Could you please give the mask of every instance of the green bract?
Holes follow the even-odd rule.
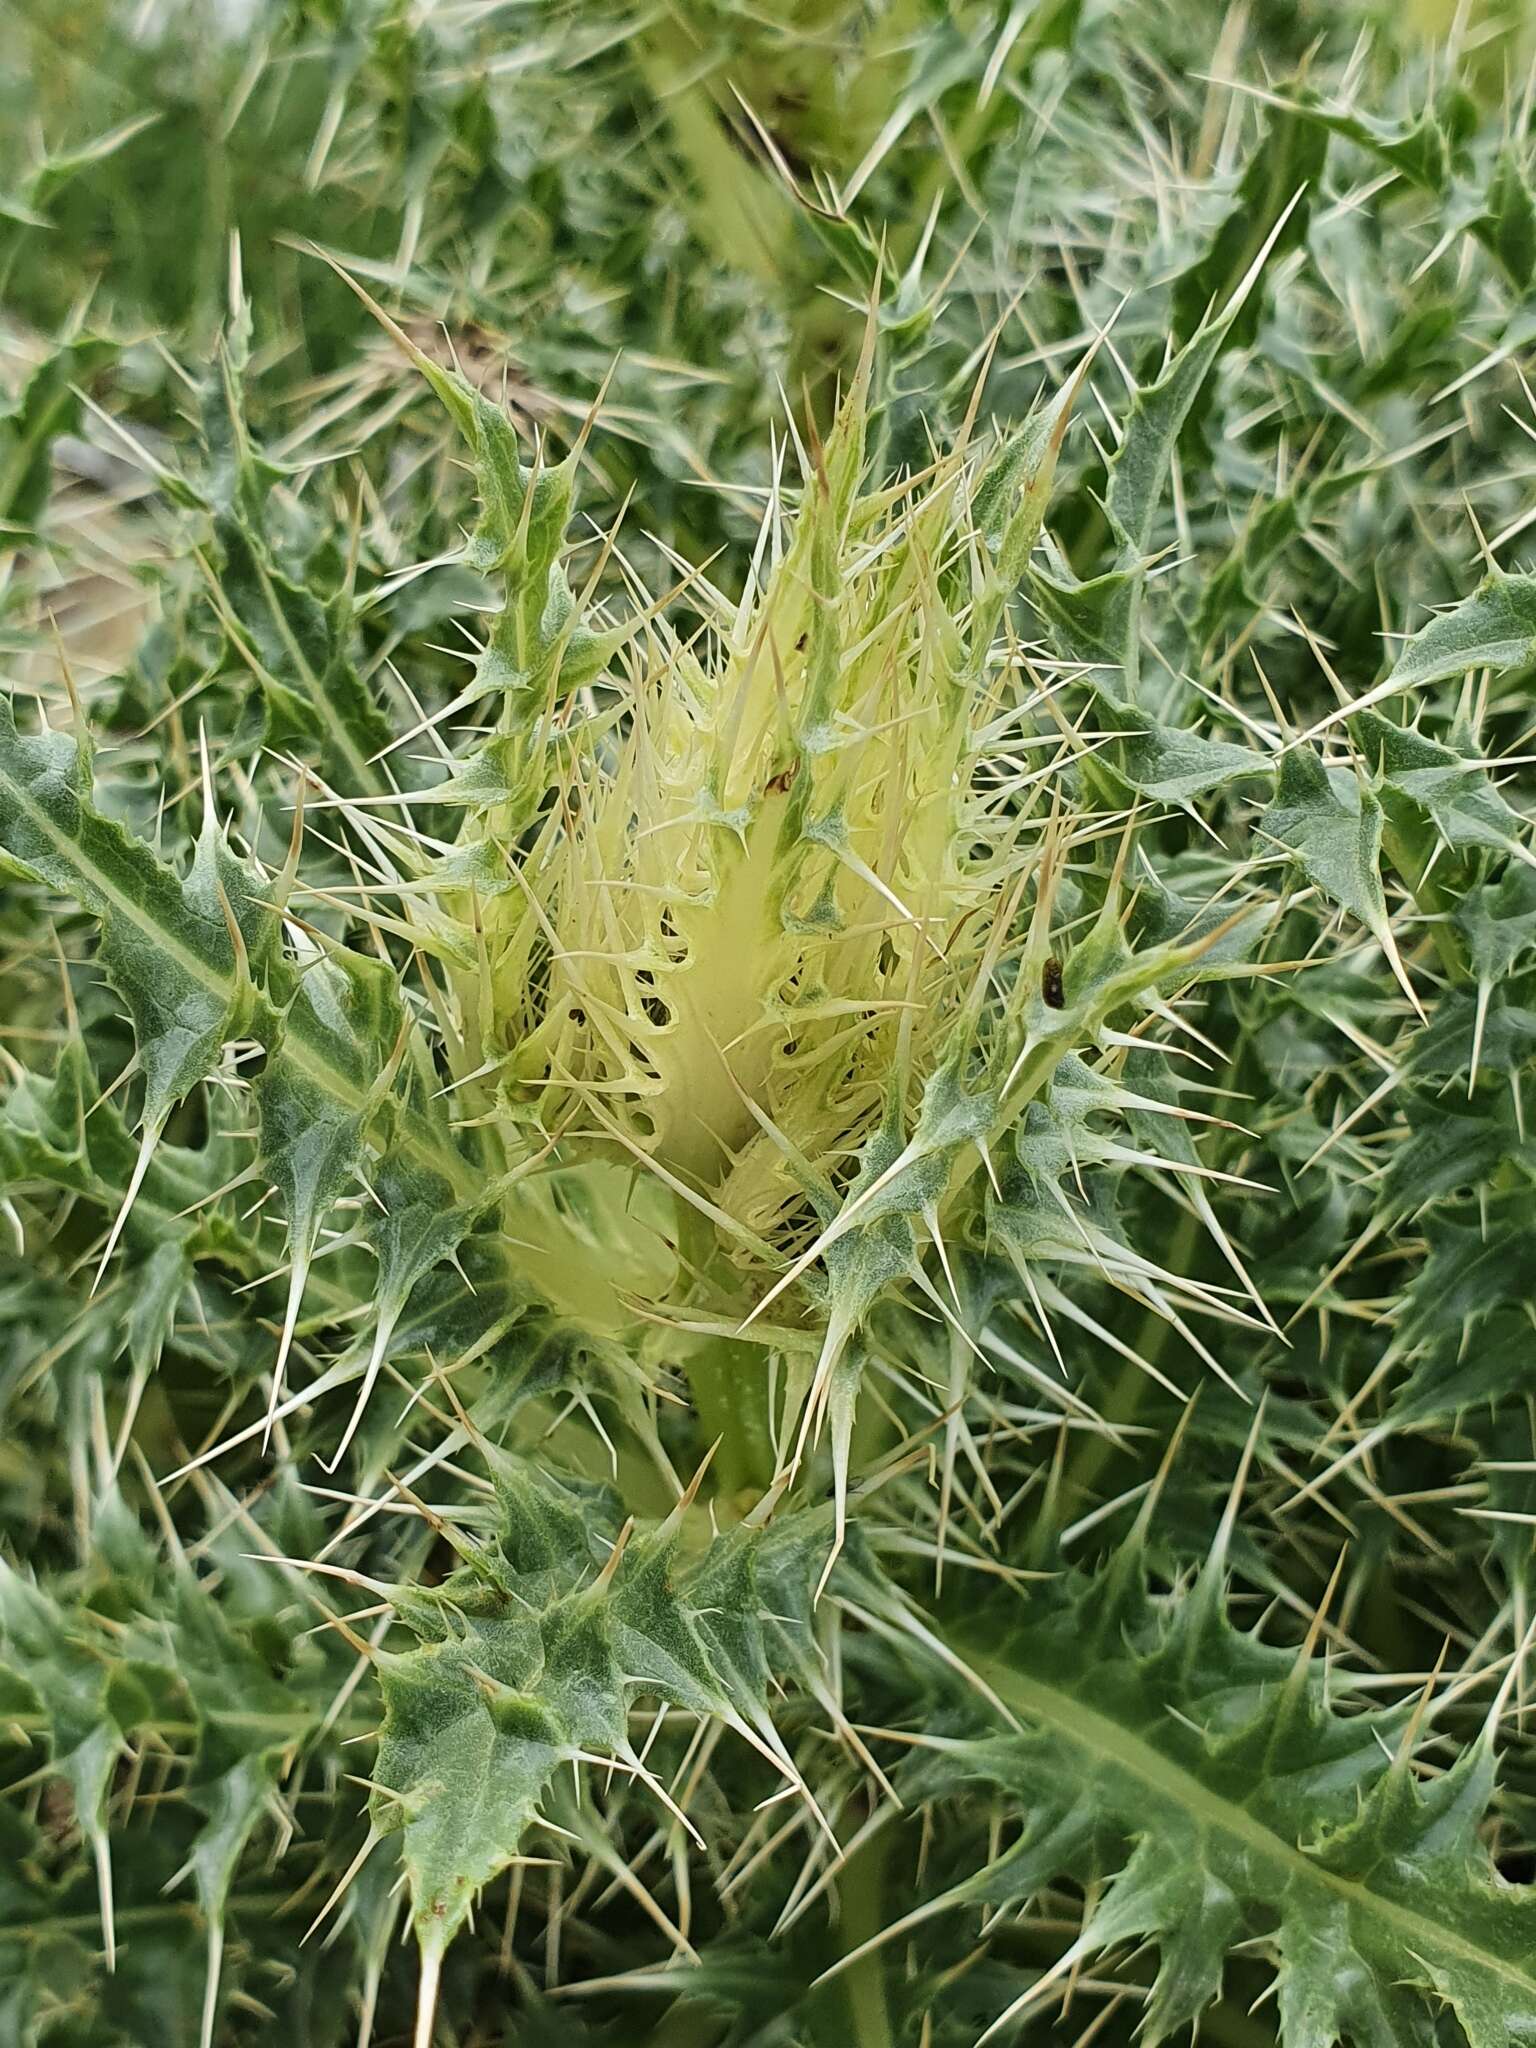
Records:
[[[1475,8],[1441,51],[1325,15],[805,0],[772,14],[682,0],[658,11],[272,7],[249,49],[100,10],[123,79],[208,97],[239,173],[195,225],[116,87],[0,167],[8,304],[0,414],[0,1753],[0,2041],[30,2048],[647,2043],[647,2048],[977,2048],[981,2042],[1489,2048],[1536,2041],[1536,1833],[1530,1736],[1536,885],[1528,342],[1536,227],[1520,21]],[[89,304],[78,283],[110,174],[135,194]]]

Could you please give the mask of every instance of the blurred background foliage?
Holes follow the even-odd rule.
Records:
[[[643,524],[692,561],[750,535],[751,513],[723,486],[761,484],[786,395],[825,419],[880,273],[899,282],[882,307],[893,455],[910,456],[964,406],[989,335],[1002,323],[984,402],[994,417],[1015,417],[1103,321],[1134,368],[1193,325],[1208,298],[1240,270],[1289,192],[1320,169],[1325,127],[1276,115],[1275,97],[1368,108],[1380,131],[1334,121],[1328,205],[1260,365],[1274,427],[1243,436],[1256,455],[1284,434],[1319,472],[1337,449],[1413,439],[1412,408],[1475,335],[1497,346],[1530,278],[1529,196],[1519,164],[1500,171],[1533,45],[1525,8],[1478,4],[1440,23],[1435,0],[1378,9],[1254,1],[1161,8],[1090,0],[796,0],[766,8],[736,0],[464,0],[75,0],[66,8],[7,0],[0,86],[0,293],[16,381],[48,336],[89,337],[99,370],[145,430],[182,440],[189,429],[184,372],[206,361],[226,318],[230,238],[239,237],[253,322],[246,400],[254,427],[279,456],[402,464],[396,421],[442,440],[430,408],[347,287],[303,249],[319,243],[539,423],[567,435],[609,378],[595,518],[633,490]],[[1461,233],[1421,272],[1442,220],[1461,230],[1482,211],[1497,264],[1471,263]],[[1460,486],[1477,462],[1463,440],[1452,456]]]

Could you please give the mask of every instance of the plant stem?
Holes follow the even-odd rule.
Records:
[[[840,1933],[845,1954],[877,1935],[885,1922],[885,1881],[893,1827],[888,1823],[873,1830],[859,1852],[849,1861],[840,1885]],[[893,2048],[894,2039],[886,1996],[886,1977],[883,1958],[878,1950],[863,1957],[845,1973],[844,1982],[851,2015],[855,2048]]]
[[[637,63],[667,120],[678,151],[698,182],[699,200],[693,211],[693,224],[702,241],[728,266],[744,268],[769,287],[782,287],[786,239],[792,223],[784,193],[734,144],[722,125],[714,99],[698,75],[700,50],[676,22],[661,20],[635,40]]]
[[[1462,935],[1449,920],[1455,900],[1430,873],[1433,844],[1423,855],[1411,844],[1408,834],[1389,822],[1383,828],[1382,848],[1390,864],[1408,888],[1418,909],[1429,921],[1428,930],[1439,962],[1452,984],[1465,987],[1473,978]]]
[[[40,1924],[0,1924],[0,1942],[52,1941],[62,1934],[94,1935],[101,1925],[98,1912],[94,1909],[87,1913],[55,1916]],[[202,1907],[188,1898],[119,1909],[115,1916],[117,1929],[180,1921],[199,1921],[204,1918]],[[297,1903],[292,1887],[231,1897],[228,1908],[232,1913],[278,1917]]]
[[[678,1360],[687,1374],[691,1398],[700,1422],[705,1446],[717,1442],[712,1477],[714,1498],[728,1505],[733,1496],[750,1494],[754,1500],[770,1485],[777,1466],[767,1352],[760,1345],[719,1336],[681,1337]],[[713,1227],[708,1218],[684,1203],[676,1221],[679,1249],[687,1266],[721,1283],[719,1294],[727,1301],[733,1297],[730,1269],[722,1266]]]
[[[691,1394],[707,1442],[719,1442],[716,1458],[717,1491],[722,1494],[761,1493],[772,1481],[776,1464],[766,1354],[759,1346],[722,1338],[701,1340],[697,1348],[683,1357]]]

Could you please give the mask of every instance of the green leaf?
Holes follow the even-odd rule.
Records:
[[[630,1701],[648,1694],[754,1732],[759,1746],[772,1746],[765,1678],[804,1661],[810,1642],[795,1639],[795,1612],[804,1613],[826,1523],[819,1515],[809,1544],[804,1529],[757,1533],[740,1528],[717,1538],[698,1565],[682,1566],[674,1523],[622,1543],[620,1510],[609,1490],[498,1459],[498,1528],[490,1543],[460,1544],[465,1561],[439,1589],[405,1588],[395,1596],[399,1614],[422,1640],[419,1649],[382,1657],[379,1677],[386,1710],[375,1768],[374,1823],[382,1832],[401,1830],[416,1932],[425,1956],[439,1956],[468,1917],[480,1889],[514,1860],[559,1765],[608,1756],[643,1771],[627,1732]]]
[[[1377,795],[1350,770],[1328,768],[1311,748],[1294,745],[1282,758],[1276,797],[1259,824],[1264,835],[1291,851],[1306,878],[1365,926],[1382,946],[1401,984],[1407,986],[1392,931],[1379,869],[1384,821]]]
[[[50,1593],[22,1577],[4,1558],[0,1558],[0,1637],[5,1668],[23,1681],[41,1705],[47,1728],[50,1767],[69,1787],[79,1828],[92,1847],[97,1867],[103,1933],[109,1956],[114,1948],[111,1865],[106,1828],[106,1802],[112,1774],[123,1749],[123,1735],[112,1701],[112,1664],[99,1645],[81,1642]]]
[[[0,845],[33,876],[73,896],[103,922],[103,962],[132,1017],[145,1084],[145,1123],[157,1133],[170,1109],[208,1073],[245,1010],[226,923],[206,886],[194,893],[122,829],[92,810],[89,746],[56,731],[22,737],[7,703],[0,706]]]
[[[238,302],[205,387],[203,430],[210,468],[205,494],[212,521],[217,567],[203,562],[215,608],[242,666],[257,678],[266,714],[262,737],[269,745],[317,752],[322,763],[349,793],[377,792],[391,787],[376,761],[393,736],[390,724],[358,672],[349,590],[321,595],[303,572],[281,561],[275,544],[284,524],[274,488],[287,472],[252,447],[245,418],[244,378],[250,324],[248,310]]]
[[[147,1377],[158,1365],[164,1347],[174,1327],[177,1311],[192,1274],[192,1264],[182,1243],[172,1236],[158,1243],[136,1275],[126,1322],[127,1347],[130,1364],[136,1376]]]
[[[1433,619],[1408,642],[1385,681],[1371,690],[1359,710],[1405,690],[1421,691],[1438,682],[1455,679],[1481,667],[1500,672],[1529,668],[1536,660],[1536,577],[1491,572],[1469,598]]]
[[[334,1126],[374,1111],[380,1070],[394,1048],[388,1027],[400,1013],[383,964],[337,952],[312,987],[276,949],[276,915],[260,901],[261,879],[232,857],[210,826],[186,883],[90,801],[89,752],[64,734],[19,735],[9,703],[0,701],[0,847],[36,878],[71,896],[103,923],[103,961],[130,1010],[146,1082],[145,1127],[157,1133],[170,1107],[210,1071],[225,1040],[243,1030],[260,1031],[271,1047],[263,1087],[280,1102],[283,1076]],[[419,1154],[461,1188],[473,1184],[443,1122],[409,1105],[398,1114],[394,1141]],[[279,1149],[300,1143],[298,1114],[275,1134]],[[304,1173],[297,1163],[289,1169],[291,1187],[298,1191]],[[231,926],[239,929],[243,954],[237,958]]]
[[[1112,773],[1140,794],[1162,802],[1187,806],[1192,798],[1210,793],[1243,778],[1268,776],[1273,772],[1267,757],[1247,747],[1156,722],[1139,711],[1131,711],[1100,692],[1096,712],[1103,728],[1127,735],[1106,757]]]
[[[475,681],[460,700],[466,704],[492,692],[503,697],[505,727],[525,734],[544,710],[548,693],[561,699],[596,678],[623,637],[593,632],[582,619],[563,567],[566,530],[571,517],[579,450],[556,465],[523,463],[516,430],[504,409],[475,389],[457,372],[443,369],[394,328],[397,338],[451,416],[473,455],[482,512],[466,557],[480,573],[504,578],[507,601],[492,621],[486,649],[477,661]]]
[[[1311,198],[1326,161],[1326,131],[1292,113],[1281,111],[1246,162],[1229,210],[1202,255],[1181,274],[1173,286],[1174,326],[1179,340],[1188,340],[1218,300],[1234,290],[1283,215],[1286,223],[1272,253],[1282,253],[1305,240]],[[1225,334],[1223,347],[1247,346],[1255,339],[1261,302],[1250,296]],[[1304,196],[1293,209],[1290,204],[1298,192]]]
[[[1481,763],[1467,760],[1459,750],[1411,729],[1398,726],[1370,711],[1351,721],[1352,733],[1375,774],[1381,799],[1394,825],[1428,824],[1440,843],[1459,850],[1480,849],[1501,853],[1517,852],[1527,858],[1520,834],[1524,822],[1495,789]]]
[[[1139,671],[1140,609],[1146,581],[1147,560],[1179,437],[1292,215],[1298,194],[1291,196],[1240,278],[1234,281],[1221,311],[1212,310],[1153,379],[1136,387],[1117,447],[1110,458],[1105,510],[1119,549],[1111,571],[1081,582],[1059,555],[1033,577],[1036,604],[1059,629],[1056,651],[1067,660],[1113,671],[1097,678],[1101,689],[1114,688],[1116,671],[1127,700],[1135,701]]]
[[[480,1211],[494,1202],[495,1187],[488,1183],[478,1203],[456,1204],[451,1187],[442,1177],[387,1159],[369,1186],[375,1211],[368,1227],[368,1241],[379,1265],[368,1360],[348,1427],[328,1462],[331,1470],[338,1464],[358,1426],[416,1284],[444,1260],[452,1259],[473,1226]]]
[[[1122,566],[1130,566],[1147,553],[1164,495],[1178,438],[1216,362],[1233,338],[1237,321],[1248,304],[1264,268],[1294,216],[1299,191],[1292,190],[1242,273],[1233,279],[1221,311],[1211,310],[1153,381],[1137,388],[1123,424],[1122,437],[1110,461],[1106,509],[1122,545]]]
[[[176,1677],[187,1693],[197,1722],[197,1756],[187,1789],[206,1821],[192,1848],[190,1867],[202,1909],[211,1922],[221,1922],[238,1860],[259,1818],[269,1808],[282,1754],[292,1749],[302,1725],[291,1691],[276,1679],[250,1642],[241,1640],[205,1589],[186,1577],[175,1587],[175,1606],[170,1631]]]
[[[1378,1199],[1387,1215],[1419,1211],[1434,1200],[1492,1180],[1506,1160],[1536,1159],[1536,1147],[1523,1139],[1514,1120],[1493,1114],[1459,1114],[1435,1100],[1415,1105],[1408,1138],[1394,1149],[1381,1176]]]
[[[82,1038],[66,1038],[51,1079],[27,1070],[17,1078],[0,1107],[0,1188],[22,1192],[40,1188],[82,1196],[114,1217],[122,1210],[141,1152],[114,1098],[102,1090]],[[129,1299],[129,1357],[140,1363],[169,1329],[178,1256],[216,1249],[220,1256],[242,1264],[254,1250],[244,1238],[231,1235],[211,1198],[237,1176],[240,1158],[236,1143],[214,1129],[199,1150],[159,1142],[153,1153],[124,1226],[123,1239],[147,1263],[145,1282]]]
[[[1443,191],[1449,183],[1457,145],[1465,134],[1471,113],[1465,95],[1453,88],[1443,95],[1440,107],[1431,107],[1413,119],[1391,119],[1356,110],[1329,108],[1312,92],[1302,92],[1289,104],[1300,119],[1313,123],[1381,159],[1415,185],[1433,192]]]
[[[1454,912],[1454,922],[1465,936],[1474,976],[1490,986],[1501,981],[1536,950],[1536,873],[1524,865],[1512,865],[1497,881],[1470,890]]]
[[[1486,1731],[1442,1775],[1421,1780],[1401,1753],[1406,1716],[1397,1709],[1338,1712],[1320,1671],[1229,1627],[1211,1568],[1181,1596],[1150,1598],[1135,1583],[1134,1546],[1107,1581],[1083,1580],[1062,1600],[1039,1594],[1027,1628],[992,1638],[975,1625],[947,1633],[1013,1725],[971,1738],[928,1736],[938,1784],[949,1770],[992,1783],[1025,1829],[1020,1845],[943,1901],[1026,1899],[1065,1870],[1082,1870],[1087,1837],[1120,1861],[1067,1958],[1088,1959],[1126,1940],[1155,1942],[1161,1962],[1141,2031],[1154,2044],[1199,2019],[1219,1989],[1227,1950],[1246,1937],[1276,1960],[1287,2048],[1330,2048],[1340,2037],[1389,2047],[1434,2039],[1434,2014],[1449,2006],[1473,2048],[1536,2040],[1536,1896],[1499,1878],[1479,1832],[1493,1792],[1493,1751]]]
[[[1513,284],[1525,292],[1536,277],[1536,196],[1531,189],[1526,162],[1513,144],[1506,143],[1498,155],[1476,231],[1503,267]]]

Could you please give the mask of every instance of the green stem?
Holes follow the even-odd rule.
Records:
[[[886,1880],[893,1830],[889,1821],[873,1831],[857,1854],[850,1859],[840,1884],[841,1907],[839,1929],[844,1954],[852,1951],[877,1935],[886,1922]],[[855,2048],[893,2048],[894,2038],[888,2007],[883,1953],[876,1949],[851,1966],[844,1975],[845,1993],[849,2004]]]
[[[97,1910],[86,1913],[50,1917],[37,1925],[20,1924],[0,1925],[0,1941],[52,1942],[64,1933],[94,1938],[101,1925]],[[114,1922],[119,1932],[127,1928],[184,1921],[201,1922],[204,1918],[203,1909],[191,1899],[117,1909]],[[296,1893],[290,1888],[230,1897],[229,1910],[234,1916],[256,1914],[276,1918],[296,1904]]]
[[[1449,920],[1458,899],[1442,889],[1429,870],[1433,846],[1421,857],[1403,830],[1389,822],[1383,828],[1382,849],[1391,866],[1408,888],[1418,909],[1428,920],[1431,940],[1442,967],[1453,986],[1466,986],[1474,980],[1462,935]]]
[[[707,1442],[718,1442],[715,1467],[718,1494],[760,1494],[770,1484],[776,1467],[766,1355],[760,1346],[718,1337],[704,1340],[683,1358],[691,1395]]]
[[[213,1722],[233,1727],[291,1733],[297,1741],[319,1727],[320,1713],[263,1713],[254,1711],[226,1710],[213,1715]],[[45,1712],[24,1711],[0,1715],[0,1743],[10,1740],[19,1745],[49,1736],[54,1723]],[[206,1733],[206,1723],[173,1718],[159,1719],[149,1718],[133,1722],[124,1732],[128,1736],[151,1734],[168,1742],[174,1740],[194,1741]],[[357,1741],[377,1731],[378,1716],[346,1718],[332,1725],[337,1742]]]
[[[729,268],[745,269],[769,287],[782,287],[792,222],[784,193],[738,147],[723,128],[714,98],[699,76],[699,47],[675,21],[661,20],[636,40],[635,53],[642,73],[670,127],[677,149],[695,180],[699,199],[691,218],[701,241]]]
[[[685,1340],[681,1358],[706,1445],[718,1442],[713,1473],[715,1498],[727,1500],[736,1495],[759,1497],[771,1483],[777,1467],[767,1353],[759,1344],[712,1336]],[[719,1251],[713,1223],[690,1205],[681,1205],[677,1231],[684,1260],[697,1272],[706,1273],[719,1266]]]
[[[699,243],[727,268],[751,276],[775,304],[790,313],[791,337],[785,368],[787,389],[796,394],[803,386],[824,400],[857,353],[865,316],[832,294],[814,289],[799,252],[796,207],[775,170],[739,145],[731,131],[733,104],[725,87],[711,84],[716,60],[676,16],[657,21],[635,38],[635,61],[669,127],[676,151],[695,190],[690,222]],[[830,426],[830,414],[822,403],[823,427]]]

